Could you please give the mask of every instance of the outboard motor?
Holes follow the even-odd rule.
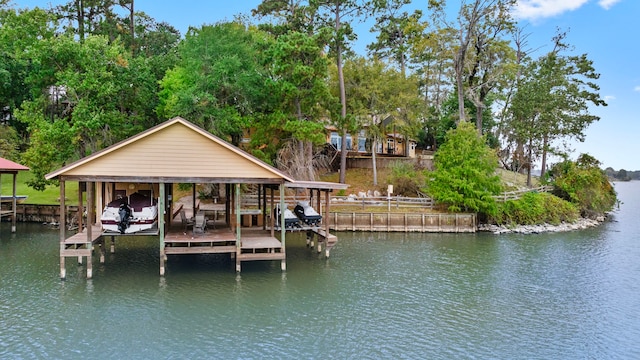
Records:
[[[124,234],[126,229],[129,227],[130,220],[131,216],[131,209],[128,205],[124,203],[120,205],[118,212],[120,220],[118,223],[118,229],[122,235],[123,234]]]

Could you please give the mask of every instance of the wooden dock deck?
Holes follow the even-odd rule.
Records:
[[[92,259],[93,245],[100,242],[100,260],[102,264],[104,261],[104,249],[101,242],[103,233],[101,226],[95,225],[91,227],[91,237],[87,238],[87,230],[86,228],[60,243],[60,264],[61,278],[65,278],[66,274],[65,261],[65,257],[77,257],[80,265],[83,261],[83,257],[87,257],[87,278],[92,278]]]
[[[208,230],[204,233],[198,234],[194,234],[190,231],[185,232],[174,227],[165,235],[165,255],[176,254],[208,254],[231,253],[236,253],[236,235],[229,228],[215,229]]]

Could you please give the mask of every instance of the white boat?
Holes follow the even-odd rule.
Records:
[[[101,221],[103,230],[110,232],[118,232],[122,234],[130,234],[150,229],[157,228],[157,218],[158,216],[157,203],[155,199],[136,192],[127,197],[120,198],[113,201],[106,205],[102,214]]]

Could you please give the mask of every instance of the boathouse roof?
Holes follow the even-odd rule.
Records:
[[[295,181],[292,177],[184,119],[176,117],[118,143],[68,165],[46,175],[46,179],[60,178],[64,180],[131,182],[178,182],[191,183],[204,182],[237,183],[270,183],[274,184]]]
[[[18,171],[24,171],[31,170],[27,167],[22,165],[1,157],[0,158],[0,173],[14,173]]]

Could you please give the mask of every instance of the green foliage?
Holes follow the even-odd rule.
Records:
[[[525,194],[518,200],[512,200],[498,204],[496,214],[488,220],[501,225],[534,225],[547,223],[557,225],[563,222],[573,222],[579,217],[580,213],[576,206],[551,194],[545,193],[530,192]]]
[[[618,199],[614,188],[603,170],[599,168],[600,164],[596,159],[587,154],[581,154],[575,162],[567,160],[554,165],[549,173],[550,182],[554,187],[554,194],[561,198],[574,203],[579,209],[582,216],[587,217],[594,217],[602,215],[607,212],[612,210]]]
[[[393,184],[394,188],[394,194],[404,196],[415,197],[424,185],[425,181],[425,175],[423,171],[415,167],[415,163],[411,162],[395,161],[390,164],[391,171],[387,180],[389,184]]]
[[[20,162],[20,155],[19,148],[20,140],[16,130],[12,127],[4,125],[0,125],[0,157],[11,160],[16,162]]]
[[[192,28],[179,46],[180,59],[176,67],[168,71],[161,82],[160,101],[157,112],[162,119],[181,115],[203,128],[238,145],[244,129],[252,127],[254,114],[262,112],[271,105],[274,99],[272,89],[261,64],[262,49],[266,46],[264,42],[266,38],[256,30],[247,29],[240,23],[223,23],[212,26],[204,26],[198,29]]]
[[[498,163],[496,155],[485,143],[485,138],[479,136],[473,125],[467,122],[461,122],[456,129],[450,130],[447,134],[445,142],[436,153],[434,159],[435,170],[431,174],[426,191],[438,202],[446,204],[449,210],[454,212],[465,211],[471,211],[485,213],[490,215],[496,212],[496,203],[492,196],[497,194],[501,191],[500,178],[494,174]]]
[[[105,37],[89,36],[81,43],[68,36],[59,36],[46,41],[41,51],[35,52],[32,61],[37,64],[37,71],[32,71],[28,79],[35,99],[23,102],[20,110],[15,112],[17,119],[27,126],[30,136],[30,146],[24,155],[25,162],[37,176],[31,184],[40,190],[47,183],[41,176],[69,161],[83,157],[136,133],[149,124],[145,116],[149,101],[153,104],[155,79],[143,62],[131,61],[128,52],[116,42],[110,44]]]

